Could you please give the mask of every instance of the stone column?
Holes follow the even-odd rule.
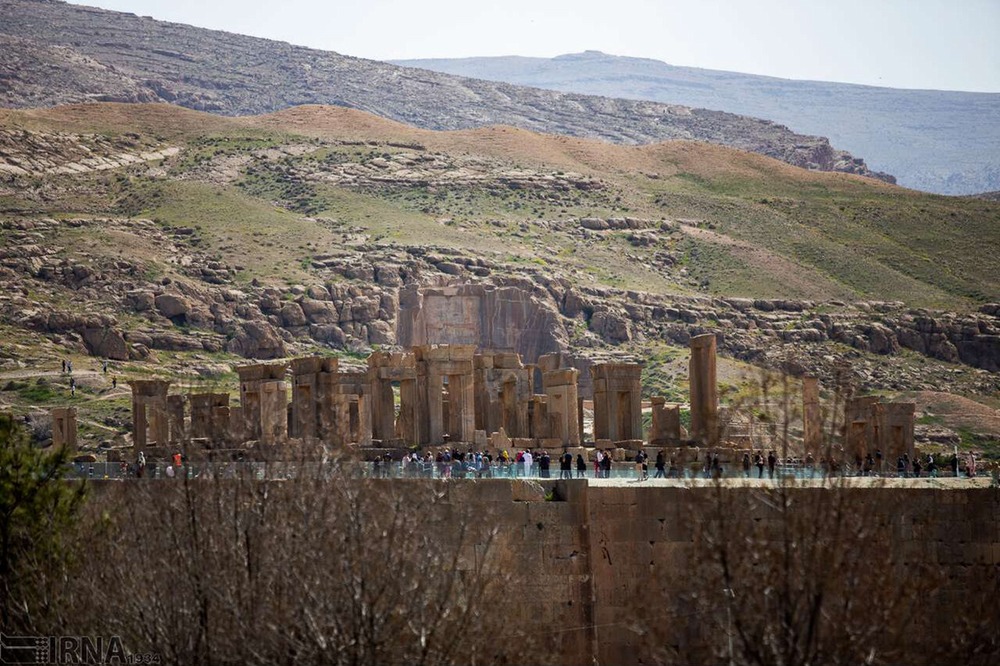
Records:
[[[426,385],[426,411],[428,422],[428,438],[425,443],[433,445],[442,444],[445,432],[444,395],[443,377],[432,369],[428,369],[425,379]]]
[[[170,437],[167,396],[170,382],[163,380],[136,380],[130,382],[133,398],[133,442],[136,447],[143,447],[153,443],[159,446],[165,446],[169,443]]]
[[[324,413],[329,406],[329,416],[324,417],[323,429],[332,444],[339,446],[354,444],[361,446],[370,446],[372,439],[372,427],[370,397],[371,384],[368,371],[364,372],[344,372],[330,375],[329,380],[323,380],[329,385],[324,390]]]
[[[680,411],[678,405],[667,405],[664,397],[652,397],[651,401],[652,409],[652,422],[649,437],[650,446],[661,447],[678,445],[680,438]]]
[[[260,395],[260,441],[269,444],[274,444],[287,439],[287,426],[288,422],[287,411],[287,391],[286,382],[279,380],[270,380],[261,382],[259,387]]]
[[[313,439],[318,436],[318,416],[317,412],[319,387],[318,382],[318,375],[323,369],[324,361],[322,357],[295,358],[291,361],[292,379],[292,392],[291,405],[292,411],[289,435],[294,438]]]
[[[577,387],[579,371],[575,369],[563,369],[544,372],[543,377],[543,389],[547,398],[546,405],[547,416],[549,424],[548,437],[559,439],[563,446],[579,446],[581,441],[578,410],[579,406]]]
[[[53,447],[58,448],[66,447],[70,449],[75,449],[77,445],[77,437],[76,408],[70,407],[63,407],[51,409],[52,425],[52,441]]]
[[[475,393],[473,363],[474,345],[428,345],[414,348],[418,385],[418,394],[427,419],[426,427],[422,425],[422,443],[434,445],[442,443],[444,434],[448,433],[452,441],[474,442],[475,420]],[[444,377],[448,377],[448,419],[444,418]]]
[[[240,378],[241,413],[244,419],[245,438],[263,440],[263,434],[262,387],[264,383],[279,381],[283,383],[287,370],[287,364],[283,363],[259,364],[236,367],[237,372]],[[281,418],[285,424],[281,431],[287,434],[287,414],[284,410],[287,403],[287,395],[281,402],[282,407]],[[268,417],[271,429],[278,427],[275,422],[278,417],[273,411]],[[275,410],[273,403],[269,409]],[[276,400],[276,396],[271,396],[272,400]]]
[[[637,364],[605,364],[592,365],[591,371],[594,385],[594,420],[595,440],[620,441],[642,439],[641,394],[641,367]]]
[[[185,441],[187,437],[187,430],[185,420],[185,411],[186,397],[183,395],[171,395],[167,397],[167,405],[169,436],[169,441],[173,444],[179,444]]]
[[[894,460],[905,453],[912,461],[915,455],[914,442],[915,412],[915,402],[893,402],[885,405],[885,429],[883,435],[885,444],[883,448],[884,454]]]
[[[449,375],[448,382],[449,403],[452,417],[452,423],[449,430],[453,441],[472,443],[475,438],[475,413],[474,382],[471,372],[467,373]]]
[[[879,404],[878,398],[874,396],[865,396],[848,399],[845,406],[845,440],[844,453],[848,458],[848,462],[853,463],[856,457],[864,458],[868,453],[874,454],[877,448],[881,448],[877,431]],[[882,451],[887,466],[889,461],[884,447]]]
[[[548,439],[550,435],[550,424],[548,416],[547,401],[547,397],[543,394],[537,394],[532,397],[530,408],[530,437],[537,440]]]
[[[716,443],[718,436],[718,397],[716,359],[716,334],[706,334],[691,338],[690,351],[689,378],[691,414],[691,438],[703,443]]]
[[[420,443],[420,429],[423,419],[419,409],[419,401],[415,374],[412,379],[406,379],[400,382],[400,413],[396,425],[396,436],[402,440],[406,446],[414,446]]]
[[[822,442],[820,401],[819,396],[818,379],[814,377],[804,377],[802,381],[803,405],[803,441],[805,453],[810,453],[817,457],[821,452]]]

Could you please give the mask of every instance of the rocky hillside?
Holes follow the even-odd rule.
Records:
[[[1000,389],[1000,319],[988,296],[1000,293],[995,272],[977,258],[995,252],[998,204],[975,199],[946,200],[843,174],[813,174],[761,157],[695,143],[623,148],[499,127],[456,134],[418,130],[343,108],[306,107],[257,118],[225,119],[162,105],[86,105],[45,111],[0,113],[0,321],[8,336],[3,355],[15,365],[47,348],[135,362],[187,354],[269,358],[325,347],[347,353],[399,342],[402,291],[449,284],[506,290],[503,301],[520,303],[523,321],[539,322],[525,355],[565,349],[583,358],[624,353],[647,359],[701,331],[717,331],[729,358],[766,366],[795,366],[831,378],[842,358],[852,358],[864,387],[890,389],[954,386],[978,395]]]
[[[396,63],[451,74],[577,93],[646,100],[714,109],[774,120],[800,131],[828,136],[835,145],[865,156],[872,168],[892,173],[907,187],[946,194],[969,194],[1000,188],[1000,94],[926,90],[906,90],[814,81],[800,81],[671,65],[655,60],[615,56],[593,51],[550,58],[496,57],[400,61]]]
[[[755,152],[810,169],[853,173],[893,181],[891,176],[870,171],[862,159],[832,147],[826,138],[795,133],[785,126],[767,120],[671,104],[564,93],[453,76],[340,55],[267,40],[158,21],[133,15],[66,4],[56,0],[0,0],[0,106],[19,108],[55,105],[83,101],[164,102],[225,115],[261,114],[303,104],[321,103],[351,107],[429,129],[460,129],[502,124],[543,132],[598,138],[623,143],[646,143],[670,139],[701,140]]]

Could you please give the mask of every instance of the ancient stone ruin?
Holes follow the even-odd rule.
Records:
[[[644,433],[641,365],[633,363],[597,363],[590,366],[593,422],[591,438],[586,438],[580,373],[563,354],[542,354],[536,364],[524,364],[517,352],[478,352],[474,344],[418,345],[407,351],[376,351],[368,357],[366,370],[343,372],[336,358],[312,357],[238,367],[240,405],[231,404],[228,393],[169,394],[170,382],[162,380],[133,381],[134,444],[137,448],[193,445],[205,450],[254,450],[302,456],[320,455],[324,449],[349,447],[398,450],[455,445],[496,448],[540,448],[560,451],[585,446],[613,450],[619,460],[644,447],[679,450],[706,447],[746,448],[751,438],[732,425],[718,403],[715,336],[711,334],[691,338],[690,385],[690,434],[681,424],[681,406],[653,396],[646,405],[652,414],[649,430]],[[880,448],[887,456],[913,452],[914,403],[883,403],[871,396],[848,401],[844,434],[845,455],[865,455]],[[805,452],[820,456],[823,442],[818,380],[803,378],[803,439]]]
[[[66,447],[70,449],[75,449],[77,442],[76,408],[70,407],[62,407],[51,409],[52,427],[52,443],[54,447],[59,448]]]

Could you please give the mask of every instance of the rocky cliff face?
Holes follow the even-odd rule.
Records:
[[[164,101],[195,109],[230,115],[258,114],[303,104],[319,103],[353,107],[425,128],[458,129],[501,123],[542,132],[597,138],[624,143],[645,143],[673,139],[707,141],[759,153],[805,168],[859,174],[893,182],[891,175],[871,172],[862,159],[832,147],[826,137],[801,135],[768,120],[671,104],[564,93],[460,77],[355,58],[280,43],[47,0],[0,0],[0,46],[5,54],[0,64],[0,106],[27,107],[86,101]]]
[[[0,223],[0,321],[41,334],[62,347],[112,359],[152,359],[158,351],[227,352],[258,359],[277,358],[319,345],[351,350],[442,342],[473,343],[483,349],[513,349],[532,362],[541,354],[564,351],[583,360],[601,357],[616,347],[663,341],[682,346],[699,333],[715,332],[723,354],[759,365],[812,374],[831,381],[847,358],[860,386],[867,389],[939,390],[955,381],[947,364],[916,372],[913,363],[879,363],[874,359],[916,354],[984,371],[965,379],[965,388],[986,395],[1000,390],[1000,304],[985,304],[977,314],[961,314],[908,309],[902,303],[854,303],[655,295],[609,288],[582,288],[533,266],[503,270],[473,253],[444,253],[444,249],[363,247],[324,266],[338,278],[283,290],[259,285],[236,286],[229,277],[236,268],[204,256],[185,261],[182,279],[151,280],[140,264],[126,259],[68,259],[49,238],[64,224],[140,234],[167,251],[190,231],[180,227],[165,231],[150,220],[103,218],[70,220],[7,220]]]

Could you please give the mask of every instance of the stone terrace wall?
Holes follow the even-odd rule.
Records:
[[[516,618],[521,626],[541,637],[540,661],[564,664],[639,664],[650,638],[628,629],[630,610],[637,603],[663,604],[674,580],[699,574],[698,562],[693,561],[699,517],[708,515],[714,501],[714,487],[666,486],[600,487],[583,480],[538,482],[495,479],[433,483],[447,484],[448,502],[472,506],[474,514],[497,528],[497,539],[490,557],[526,577],[511,593],[523,601]],[[946,618],[969,611],[964,608],[963,591],[986,568],[1000,566],[1000,489],[941,489],[899,486],[886,488],[854,488],[847,490],[890,526],[880,535],[896,561],[929,563],[941,568],[952,583],[937,595],[938,605],[925,611]],[[760,488],[738,487],[725,490],[736,495],[736,504],[747,503]],[[420,527],[440,531],[440,538],[448,539],[451,527],[438,521]],[[474,544],[461,560],[469,566],[483,555]],[[698,635],[697,626],[679,624],[675,631],[690,636]],[[384,480],[375,483],[422,484],[419,480]],[[821,489],[802,489],[793,492],[828,492]]]

